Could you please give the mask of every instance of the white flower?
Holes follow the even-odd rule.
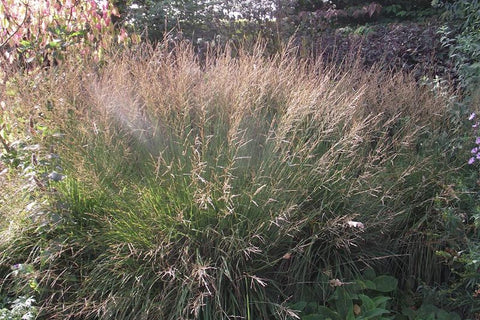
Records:
[[[348,221],[347,224],[350,227],[354,228],[358,228],[362,230],[365,228],[364,224],[362,222],[352,221]]]
[[[48,176],[48,178],[54,181],[59,181],[63,180],[64,176],[62,174],[58,173],[55,171],[51,172]]]

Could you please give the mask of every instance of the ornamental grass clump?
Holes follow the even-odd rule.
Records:
[[[305,296],[325,301],[334,290],[329,286],[330,279],[351,279],[367,266],[399,266],[392,272],[428,279],[439,270],[434,256],[414,263],[416,256],[433,249],[420,241],[440,218],[432,203],[447,187],[448,181],[460,168],[448,140],[448,101],[416,83],[410,74],[393,74],[375,69],[363,70],[354,63],[337,67],[295,58],[294,50],[287,49],[271,58],[264,55],[261,44],[249,53],[239,50],[234,58],[229,49],[210,53],[203,62],[197,60],[191,47],[181,44],[172,49],[141,47],[109,57],[102,66],[66,61],[59,69],[48,70],[35,86],[21,85],[13,96],[4,97],[8,103],[24,111],[33,110],[32,119],[63,135],[53,141],[44,138],[44,144],[54,144],[62,164],[62,181],[50,181],[49,198],[56,223],[40,224],[31,221],[16,240],[0,241],[0,246],[10,254],[1,259],[3,265],[24,262],[34,264],[38,270],[39,298],[42,314],[48,318],[103,319],[296,319],[296,312],[288,307],[291,301]]]

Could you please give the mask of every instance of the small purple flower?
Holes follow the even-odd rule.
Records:
[[[473,154],[477,154],[479,150],[479,149],[480,148],[476,147],[472,149],[471,152]]]
[[[471,121],[472,120],[476,117],[476,114],[473,112],[472,112],[469,117],[468,119]]]
[[[479,160],[480,160],[480,153],[477,153],[476,155],[476,159]]]
[[[480,137],[477,137],[475,141],[476,144],[479,145],[480,145]]]
[[[472,124],[472,128],[477,128],[478,126],[478,122],[473,125]]]
[[[471,157],[468,162],[469,165],[473,164],[475,161],[475,157]]]

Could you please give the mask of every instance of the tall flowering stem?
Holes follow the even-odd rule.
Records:
[[[474,164],[476,161],[480,161],[480,137],[476,136],[475,142],[476,146],[472,149],[471,148],[471,153],[472,155],[468,161],[468,164]],[[479,123],[477,119],[476,120],[477,116],[475,113],[471,113],[468,119],[474,122],[472,126],[476,132],[478,131]]]

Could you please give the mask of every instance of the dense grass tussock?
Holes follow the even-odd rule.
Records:
[[[457,195],[449,195],[451,184],[465,162],[465,155],[457,151],[463,128],[451,110],[448,97],[419,84],[409,74],[392,74],[375,69],[362,70],[354,64],[334,67],[296,59],[289,50],[269,58],[263,56],[260,45],[252,54],[240,53],[233,59],[229,51],[214,53],[199,63],[188,46],[178,46],[174,50],[142,48],[112,56],[102,65],[68,62],[38,78],[19,77],[6,84],[9,93],[4,96],[12,113],[30,113],[33,131],[43,128],[42,144],[60,156],[53,168],[66,176],[61,182],[49,181],[41,212],[36,218],[21,220],[15,237],[2,237],[2,266],[26,262],[35,265],[43,316],[50,319],[283,319],[296,318],[288,303],[300,299],[322,301],[331,294],[330,279],[350,280],[368,266],[383,270],[390,268],[401,280],[442,281],[445,274],[433,254],[434,250],[456,241],[457,234],[448,232],[438,205],[453,201]]]

